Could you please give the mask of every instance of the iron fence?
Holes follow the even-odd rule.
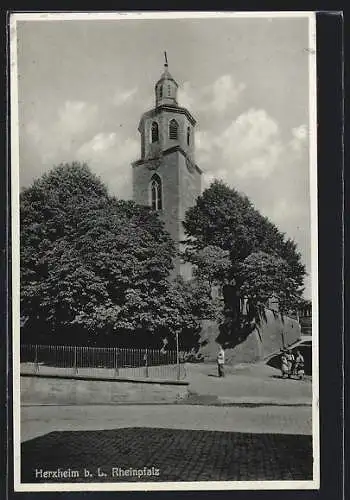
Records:
[[[177,380],[184,379],[186,375],[185,366],[183,362],[184,356],[174,351],[150,349],[93,347],[69,346],[27,345],[21,345],[20,359],[21,365],[21,374],[64,375],[94,377],[117,378],[127,377],[132,378],[148,378]]]

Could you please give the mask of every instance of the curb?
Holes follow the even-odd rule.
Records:
[[[305,400],[280,400],[265,398],[258,398],[254,399],[248,398],[219,398],[220,403],[224,406],[285,406],[292,407],[290,406],[302,407],[300,406],[312,407],[312,402]]]
[[[56,403],[30,403],[26,402],[21,404],[21,407],[69,407],[108,406],[187,406],[236,407],[248,408],[265,407],[269,406],[274,407],[312,407],[312,403],[298,402],[287,402],[267,401],[263,402],[259,401],[235,401],[227,402],[217,401],[207,402],[184,400],[173,402],[160,401],[158,402],[124,402],[102,403],[87,403],[76,405],[78,404]]]
[[[61,379],[77,380],[86,381],[94,381],[117,382],[149,384],[171,385],[180,386],[188,386],[189,382],[186,380],[158,379],[149,378],[117,377],[112,378],[110,377],[96,376],[92,376],[60,374],[49,374],[39,373],[35,374],[31,373],[21,373],[20,376],[30,378],[38,378]]]

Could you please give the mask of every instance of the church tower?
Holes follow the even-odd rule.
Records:
[[[184,237],[183,222],[187,209],[194,205],[201,192],[201,169],[195,164],[195,130],[196,120],[186,108],[179,106],[177,98],[178,84],[170,74],[165,53],[165,60],[164,71],[155,86],[155,107],[143,114],[140,120],[138,129],[141,137],[141,158],[132,164],[133,172],[133,198],[137,204],[151,206],[153,210],[157,211],[164,222],[165,228],[170,234],[175,242],[177,249],[181,250]],[[188,264],[182,263],[179,256],[175,260],[175,275],[180,274],[186,279],[191,278],[191,268]]]

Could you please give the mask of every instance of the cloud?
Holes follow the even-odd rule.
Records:
[[[268,178],[278,166],[278,162],[282,149],[281,142],[279,136],[279,127],[276,121],[267,114],[265,110],[260,110],[250,109],[245,113],[241,114],[221,135],[218,140],[223,153],[223,157],[226,162],[234,162],[235,174],[240,177],[261,178]]]
[[[301,125],[292,129],[292,138],[290,142],[290,146],[295,152],[299,153],[303,150],[302,149],[307,147],[308,145],[308,127],[304,124]]]
[[[131,162],[137,158],[139,153],[139,141],[130,136],[132,132],[128,131],[128,127],[114,124],[111,131],[103,130],[110,126],[104,119],[105,109],[94,104],[82,101],[73,101],[67,100],[56,110],[53,121],[46,123],[51,118],[44,115],[38,115],[36,120],[31,120],[23,130],[21,146],[21,167],[23,171],[21,175],[21,185],[27,185],[32,181],[34,176],[40,175],[54,165],[62,162],[83,161],[87,163],[96,174],[100,175],[112,193],[122,198],[131,198]],[[129,100],[136,91],[133,89],[126,93],[119,94],[120,102]],[[29,175],[26,170],[27,162],[34,164]],[[24,166],[24,157],[27,161]]]
[[[115,95],[114,93],[113,102],[114,106],[121,106],[128,102],[135,95],[137,91],[137,87],[135,87],[129,90],[123,91],[120,89],[116,90]]]
[[[224,111],[228,105],[232,104],[237,103],[240,95],[246,87],[244,83],[235,83],[231,75],[223,75],[214,82],[212,89],[212,100],[210,106],[218,112]]]
[[[83,144],[77,151],[75,156],[77,160],[87,162],[95,173],[101,176],[101,178],[108,186],[111,192],[121,198],[127,199],[132,197],[131,187],[131,163],[137,157],[139,150],[139,143],[135,139],[111,132],[108,133],[100,132],[91,139]]]
[[[42,138],[42,132],[38,123],[33,120],[29,122],[25,128],[25,131],[27,135],[28,136],[32,139],[35,144],[39,144]]]
[[[66,101],[63,106],[58,111],[58,120],[54,125],[53,129],[63,137],[67,138],[84,132],[95,119],[98,111],[98,107],[83,101]]]
[[[68,101],[64,102],[62,106],[58,108],[55,120],[48,124],[43,121],[41,123],[33,120],[28,123],[25,130],[28,139],[31,140],[40,156],[42,163],[46,164],[56,160],[63,161],[69,159],[70,153],[88,130],[95,125],[98,113],[98,106],[81,101]]]
[[[189,109],[196,109],[198,112],[223,113],[230,105],[238,103],[240,97],[246,86],[244,83],[235,81],[232,75],[227,74],[221,76],[215,80],[212,84],[198,88],[194,87],[190,82],[185,82],[179,90],[178,95],[179,103],[180,105]]]
[[[201,131],[197,140],[198,156],[198,161],[206,165],[202,166],[209,168],[209,172],[215,175],[220,173],[226,181],[232,181],[238,178],[265,179],[271,175],[279,165],[279,160],[283,150],[278,123],[263,110],[251,109],[240,115],[215,137],[205,131]]]

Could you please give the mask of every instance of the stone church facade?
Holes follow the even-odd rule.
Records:
[[[170,73],[166,62],[162,75],[155,85],[155,107],[141,115],[138,129],[140,133],[141,145],[141,158],[132,164],[133,199],[137,204],[150,206],[159,213],[160,218],[164,221],[165,227],[172,237],[178,250],[183,249],[184,230],[182,222],[188,209],[194,205],[201,192],[201,180],[202,172],[195,161],[195,132],[196,120],[186,108],[180,106],[177,99],[178,85]],[[174,275],[180,274],[186,279],[191,278],[191,266],[183,262],[179,256],[174,261]]]

